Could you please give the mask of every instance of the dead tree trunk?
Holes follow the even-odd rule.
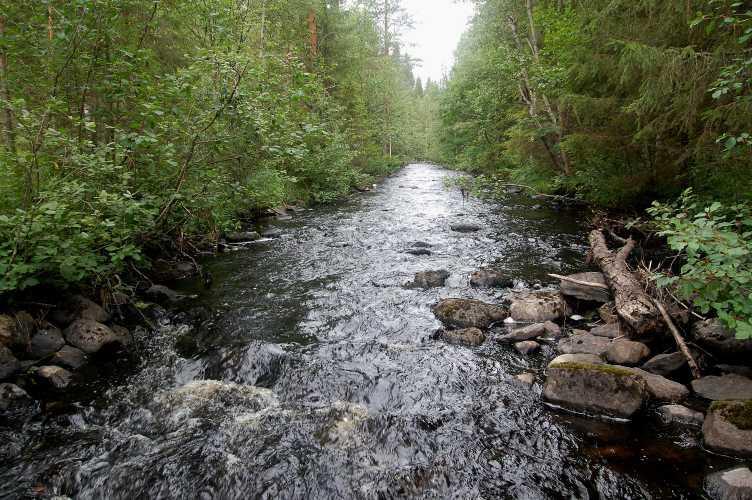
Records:
[[[615,297],[615,308],[617,313],[622,319],[634,332],[638,336],[649,333],[663,330],[663,325],[660,314],[649,295],[643,289],[640,282],[627,266],[626,259],[634,248],[635,242],[630,238],[618,252],[609,251],[604,234],[599,230],[593,230],[590,235],[590,242],[593,259],[601,269]]]

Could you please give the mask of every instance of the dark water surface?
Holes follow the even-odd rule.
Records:
[[[521,196],[499,204],[473,199],[464,202],[459,192],[444,189],[443,178],[454,174],[430,165],[411,165],[365,194],[339,206],[305,212],[277,225],[283,236],[207,262],[215,281],[212,289],[186,288],[199,296],[190,306],[206,306],[214,315],[200,326],[179,328],[169,324],[139,340],[146,355],[139,372],[106,393],[33,422],[21,432],[3,434],[15,457],[0,465],[0,497],[66,495],[77,498],[640,498],[696,498],[704,475],[711,467],[697,447],[695,434],[583,419],[554,412],[540,403],[540,380],[532,390],[515,381],[514,374],[543,367],[553,351],[526,358],[491,339],[478,348],[452,346],[429,338],[439,326],[429,307],[442,297],[462,297],[501,301],[509,290],[475,290],[468,286],[468,274],[484,265],[503,269],[527,286],[550,282],[545,273],[583,270],[586,228],[575,214],[560,213]],[[403,289],[417,271],[445,269],[452,274],[444,288],[425,291]],[[458,234],[448,228],[454,222],[476,223],[484,228],[476,234]],[[414,256],[404,252],[418,242],[430,243],[431,256]]]

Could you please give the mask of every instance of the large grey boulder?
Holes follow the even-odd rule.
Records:
[[[416,273],[414,280],[406,285],[406,288],[426,289],[433,288],[443,287],[450,274],[447,270],[435,270],[433,271],[424,271]]]
[[[56,309],[51,312],[50,319],[57,324],[64,327],[78,319],[90,320],[102,323],[110,320],[110,314],[105,311],[100,305],[81,295],[74,295],[65,301]]]
[[[570,312],[569,306],[563,296],[558,292],[535,292],[521,295],[513,299],[510,308],[511,317],[516,321],[529,322],[537,322],[554,321],[567,316]]]
[[[485,334],[479,329],[474,327],[457,330],[441,330],[437,333],[436,338],[443,340],[448,343],[458,345],[479,346],[486,340]]]
[[[663,376],[667,376],[672,374],[683,368],[688,363],[686,358],[680,351],[668,354],[662,354],[652,357],[643,364],[641,368],[648,372]]]
[[[679,424],[697,426],[702,426],[704,419],[704,415],[701,413],[681,405],[675,404],[666,405],[660,406],[657,410],[658,415],[664,423]]]
[[[704,490],[712,500],[748,500],[752,499],[752,472],[748,467],[740,466],[734,468],[714,473],[707,476],[704,482]]]
[[[81,319],[74,322],[65,330],[64,335],[66,340],[72,345],[88,354],[93,354],[99,352],[103,347],[115,344],[120,344],[120,346],[126,346],[122,334],[118,334],[108,327],[95,321]]]
[[[608,350],[611,344],[611,340],[603,337],[598,337],[585,333],[573,335],[560,341],[557,347],[558,351],[563,354],[590,354],[598,356],[603,356]]]
[[[608,302],[612,299],[609,290],[595,287],[586,286],[566,280],[561,280],[560,285],[560,289],[561,293],[567,296],[571,296],[581,300],[604,303]],[[604,275],[599,272],[586,272],[571,275],[567,277],[581,282],[594,283],[602,285],[606,285],[606,281]]]
[[[510,333],[500,336],[497,340],[504,342],[516,342],[525,341],[537,338],[545,334],[546,330],[544,323],[538,323],[514,330]]]
[[[21,365],[18,360],[13,354],[11,350],[0,344],[0,380],[5,379],[11,376],[19,370]]]
[[[612,341],[605,354],[606,359],[613,364],[630,366],[638,364],[650,355],[650,349],[643,343],[622,339]]]
[[[705,446],[712,451],[743,457],[752,457],[752,401],[719,401],[712,404],[706,416],[703,428],[703,437]]]
[[[504,320],[508,316],[507,311],[503,308],[476,300],[451,298],[442,300],[434,306],[433,311],[437,318],[447,326],[459,328],[468,328],[472,327],[484,329],[489,327],[492,323]]]
[[[471,274],[470,279],[470,286],[478,288],[503,288],[512,286],[512,280],[502,272],[491,269],[481,269]]]
[[[752,379],[747,378],[736,374],[726,374],[721,376],[708,376],[693,380],[691,384],[693,391],[702,397],[713,401],[726,400],[743,400],[752,399]]]
[[[748,361],[752,356],[752,340],[742,340],[736,339],[734,333],[723,325],[719,319],[709,319],[711,320],[701,321],[694,324],[691,330],[691,337],[696,343],[711,353],[723,359],[733,360]]]
[[[549,367],[542,397],[546,402],[572,410],[629,419],[644,405],[648,398],[648,394],[644,380],[640,377],[620,367],[610,365],[579,363],[561,363]]]
[[[37,359],[44,358],[53,354],[63,347],[65,343],[62,333],[58,328],[48,324],[43,328],[39,330],[32,336],[29,348],[29,353],[32,358]]]

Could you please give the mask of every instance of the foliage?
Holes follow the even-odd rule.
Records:
[[[674,288],[680,298],[691,301],[702,313],[715,312],[722,321],[742,339],[752,338],[752,210],[749,205],[738,204],[727,207],[718,202],[706,206],[688,189],[675,204],[655,203],[648,211],[654,218],[662,236],[666,236],[670,247],[680,253],[685,262],[678,275],[659,275],[656,282],[660,286]]]

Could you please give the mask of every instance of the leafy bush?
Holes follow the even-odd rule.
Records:
[[[680,298],[690,301],[703,313],[714,311],[727,326],[736,332],[737,338],[744,339],[752,338],[752,206],[741,204],[725,207],[719,201],[705,207],[691,190],[686,190],[676,203],[666,205],[655,202],[648,212],[653,216],[661,234],[667,237],[669,246],[686,260],[679,275],[661,274],[656,277],[658,286],[675,288]]]

